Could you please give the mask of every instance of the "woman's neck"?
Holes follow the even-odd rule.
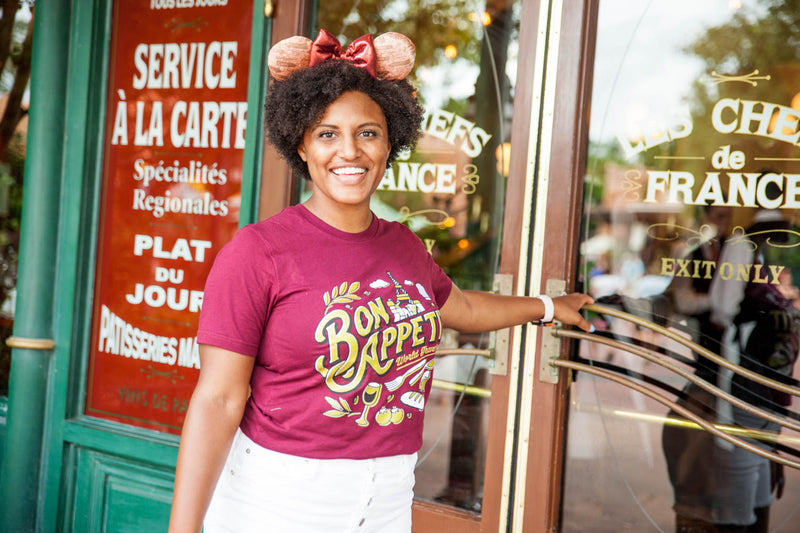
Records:
[[[368,204],[364,206],[360,205],[346,206],[338,205],[334,208],[326,205],[316,200],[313,194],[310,198],[303,203],[304,207],[317,217],[329,225],[341,231],[349,233],[360,233],[366,230],[372,222],[373,216]]]

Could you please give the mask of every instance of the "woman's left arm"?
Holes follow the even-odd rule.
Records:
[[[491,331],[542,319],[546,313],[543,301],[534,297],[507,296],[479,291],[461,291],[457,286],[453,285],[450,295],[439,311],[444,326],[466,333],[473,333]],[[593,303],[593,298],[580,292],[553,298],[554,310],[554,319],[568,325],[574,325],[586,331],[590,331],[592,325],[578,312],[583,305]]]

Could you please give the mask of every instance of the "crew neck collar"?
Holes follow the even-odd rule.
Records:
[[[302,204],[296,204],[297,213],[319,230],[337,238],[351,241],[368,240],[375,236],[378,230],[379,220],[377,216],[370,210],[372,217],[369,226],[363,231],[354,233],[343,231],[329,224],[317,216]]]

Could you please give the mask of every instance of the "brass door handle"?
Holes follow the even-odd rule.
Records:
[[[571,361],[555,360],[549,364],[559,367],[582,371],[611,381],[641,393],[679,413],[686,418],[694,422],[708,432],[737,446],[775,462],[800,470],[800,462],[794,461],[778,454],[772,453],[717,428],[711,423],[682,406],[670,400],[664,396],[627,378],[618,375],[614,373],[585,364]]]

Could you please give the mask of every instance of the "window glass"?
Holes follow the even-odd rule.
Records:
[[[110,29],[109,74],[103,143],[103,170],[97,227],[98,235],[84,411],[88,416],[179,435],[200,370],[200,356],[196,336],[206,279],[217,254],[233,236],[240,222],[249,72],[253,12],[250,0],[230,0],[224,5],[198,5],[179,10],[165,9],[137,0],[115,1]]]
[[[800,202],[800,15],[796,3],[767,0],[662,1],[602,0],[599,6],[586,173],[580,280],[599,303],[654,322],[731,362],[784,383],[797,385],[797,356],[800,339],[800,231],[797,227]],[[587,373],[578,373],[571,390],[561,531],[677,530],[714,531],[716,526],[747,526],[769,520],[769,531],[800,530],[800,470],[784,469],[781,498],[774,488],[781,479],[769,461],[700,430],[677,413],[643,395]],[[712,396],[705,388],[637,355],[600,344],[582,342],[574,356],[591,365],[621,373],[723,428],[738,426],[736,434],[761,448],[800,462],[800,434]],[[610,315],[596,315],[602,336],[635,344],[740,400],[791,421],[798,419],[797,399],[744,379],[666,337]]]
[[[12,333],[16,299],[17,265],[24,167],[26,149],[27,119],[33,20],[30,2],[12,3],[0,13],[0,24],[8,34],[3,37],[10,43],[2,57],[3,70],[0,74],[0,172],[0,418],[4,417],[6,401],[2,398],[8,395],[11,348],[4,343]]]
[[[415,151],[401,156],[387,171],[372,201],[372,210],[383,219],[400,221],[415,231],[444,270],[463,289],[491,289],[499,261],[514,83],[517,58],[519,2],[507,1],[386,0],[336,1],[319,2],[311,38],[322,27],[338,37],[344,48],[361,35],[396,31],[409,36],[416,46],[416,62],[410,80],[417,88],[426,113],[422,128],[424,133]],[[426,410],[424,441],[417,469],[416,497],[479,512],[481,507],[490,379],[488,359],[471,355],[450,355],[437,358],[434,385]],[[490,336],[461,336],[445,331],[442,348],[489,348]],[[303,183],[297,197],[300,202],[309,194]]]

